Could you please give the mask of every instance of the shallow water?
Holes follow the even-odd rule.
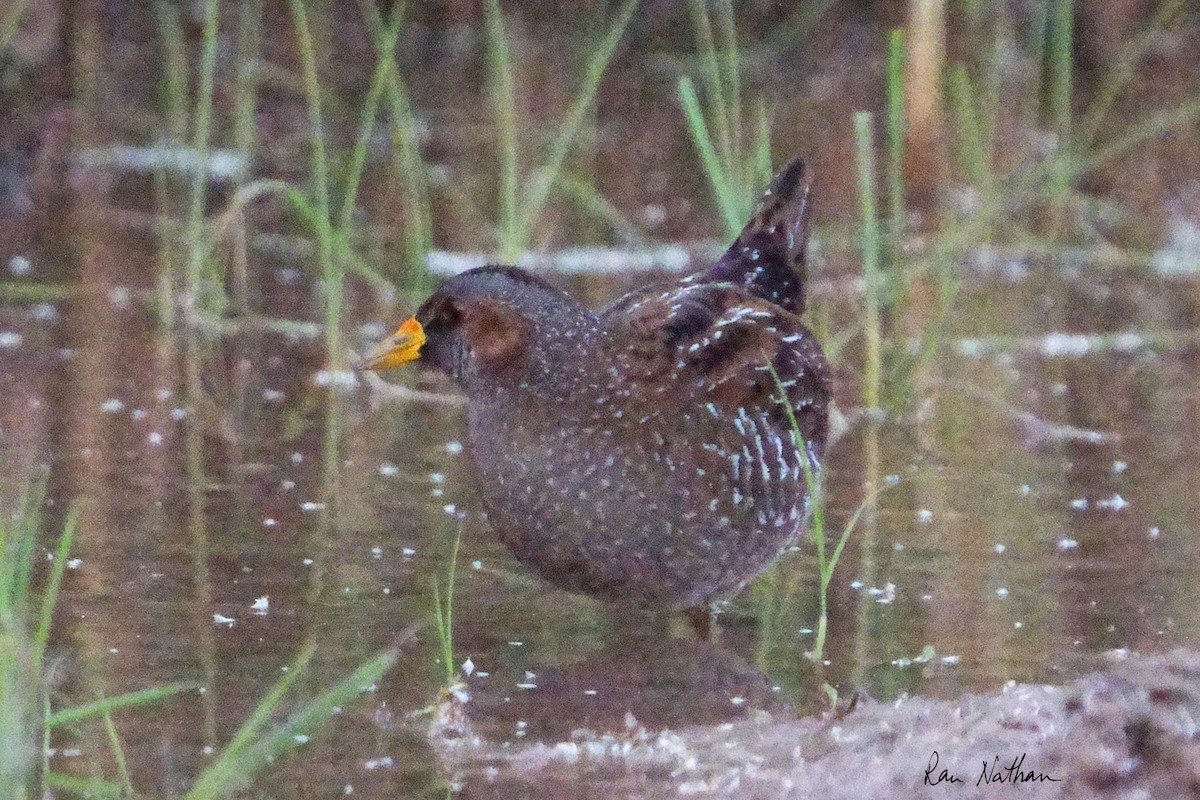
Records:
[[[310,636],[320,645],[303,687],[312,692],[332,683],[415,624],[420,628],[385,681],[261,783],[325,795],[347,785],[370,797],[442,786],[422,737],[428,717],[412,713],[433,703],[444,680],[431,619],[435,578],[444,586],[452,543],[461,530],[453,621],[455,658],[474,667],[466,686],[499,705],[520,700],[512,735],[565,735],[523,720],[575,707],[581,724],[618,724],[633,692],[649,717],[674,726],[741,714],[743,706],[812,708],[818,693],[807,651],[815,624],[815,567],[809,542],[725,609],[719,657],[654,653],[600,604],[547,588],[511,560],[481,520],[467,463],[461,405],[390,400],[364,385],[320,387],[320,347],[267,332],[228,339],[203,362],[208,399],[195,407],[179,394],[178,359],[131,295],[109,289],[46,307],[7,308],[3,320],[5,486],[49,468],[53,523],[76,501],[85,509],[56,620],[55,647],[64,659],[62,697],[84,699],[183,679],[200,681],[206,689],[117,719],[139,785],[179,788],[236,729]],[[1200,642],[1193,580],[1198,566],[1194,345],[1050,356],[994,341],[982,357],[977,342],[925,373],[929,403],[877,427],[862,419],[831,449],[825,500],[832,530],[840,530],[872,482],[884,487],[856,528],[832,586],[828,681],[887,700],[905,692],[951,697],[966,690],[992,690],[1009,680],[1060,682],[1086,671],[1109,649],[1154,652]],[[968,290],[962,309],[1006,292],[1038,332],[1026,289],[984,279]],[[57,770],[105,756],[101,743],[67,739],[51,763]],[[202,432],[203,484],[190,484],[184,455],[191,422]],[[331,481],[322,469],[326,423],[337,429],[340,465]],[[1036,294],[1069,305],[1087,284],[1062,282]],[[955,328],[986,341],[986,322],[966,312]],[[1148,280],[1142,292],[1169,294],[1180,287]],[[445,381],[421,375],[422,388],[450,392]],[[1114,331],[1138,324],[1117,315],[1106,322]],[[633,663],[640,674],[630,690],[623,676]],[[854,392],[844,380],[838,392],[850,403]],[[611,289],[593,280],[589,296]]]

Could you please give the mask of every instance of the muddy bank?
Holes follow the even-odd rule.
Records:
[[[466,680],[471,699],[447,697],[429,736],[443,768],[467,798],[646,798],[700,796],[750,798],[861,798],[865,797],[1200,798],[1200,652],[1179,650],[1166,655],[1121,659],[1064,687],[1012,684],[993,694],[967,695],[952,701],[908,697],[889,704],[866,701],[841,718],[799,717],[788,708],[762,709],[762,695],[732,696],[726,721],[670,727],[647,726],[633,714],[616,713],[621,706],[643,707],[650,716],[661,703],[661,687],[677,682],[658,678],[645,701],[618,678],[612,688],[613,702],[605,701],[606,690],[581,688],[598,680],[593,664],[578,671],[581,683],[566,673],[542,676],[534,690],[494,690],[476,677]],[[678,686],[681,691],[739,692],[757,682],[743,667],[713,664],[720,677],[700,689]],[[597,702],[591,726],[557,738],[587,697]]]

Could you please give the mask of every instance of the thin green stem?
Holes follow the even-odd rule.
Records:
[[[312,144],[312,162],[317,260],[325,284],[326,302],[325,306],[326,346],[328,357],[335,366],[343,357],[340,351],[340,321],[344,271],[339,260],[334,258],[333,249],[334,237],[330,214],[331,205],[320,85],[317,70],[317,59],[304,0],[289,0],[299,46]]]
[[[881,241],[876,204],[876,177],[873,117],[869,112],[857,112],[854,117],[856,148],[862,215],[863,272],[866,285],[865,304],[866,364],[864,382],[864,405],[872,410],[880,407],[882,365],[880,296],[882,291],[880,269]]]
[[[523,247],[533,223],[547,201],[550,191],[561,172],[566,158],[576,144],[578,132],[593,104],[601,80],[640,0],[627,0],[609,28],[605,37],[589,59],[583,83],[563,123],[559,127],[546,163],[537,173],[524,193],[527,199],[521,206],[518,219],[517,242]]]
[[[489,62],[489,96],[496,121],[499,145],[500,177],[500,215],[499,232],[500,254],[505,261],[515,258],[521,248],[518,214],[519,159],[517,137],[516,106],[511,49],[498,0],[486,0],[484,7],[485,24],[487,33]]]
[[[220,0],[206,0],[204,8],[204,23],[200,64],[200,79],[196,94],[196,109],[194,114],[192,147],[196,166],[192,179],[188,219],[189,258],[185,286],[184,308],[189,317],[197,308],[200,300],[204,262],[207,250],[204,234],[204,200],[208,177],[209,148],[215,74]]]
[[[399,3],[395,8],[393,18],[382,36],[382,47],[373,77],[360,115],[359,131],[350,160],[336,229],[342,237],[348,237],[352,226],[359,185],[364,170],[370,137],[374,129],[379,105],[383,91],[391,77],[395,50],[402,21],[403,5]]]
[[[903,29],[894,29],[889,37],[886,95],[887,100],[888,172],[890,231],[892,259],[893,267],[898,263],[905,218],[904,187],[905,129],[904,102],[905,39]]]
[[[735,121],[730,120],[725,82],[722,76],[722,69],[712,29],[711,21],[705,0],[690,0],[689,6],[706,78],[706,87],[711,97],[713,112],[713,124],[717,137],[715,145],[720,154],[720,161],[727,166],[733,163],[733,136],[731,128]]]

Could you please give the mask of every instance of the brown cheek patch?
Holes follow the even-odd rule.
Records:
[[[475,358],[486,364],[490,369],[497,369],[516,361],[524,352],[529,333],[527,324],[516,314],[508,309],[489,304],[481,304],[465,313],[464,330],[467,342]]]

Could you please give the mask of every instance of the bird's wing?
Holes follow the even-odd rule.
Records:
[[[827,416],[825,412],[830,396],[829,368],[814,337],[796,316],[729,283],[651,286],[625,296],[601,312],[600,318],[609,335],[611,362],[619,379],[638,385],[638,393],[653,398],[658,408],[700,409],[732,419],[748,410],[766,413],[784,429],[790,427],[771,368],[783,386],[805,440],[820,448],[826,437]]]

